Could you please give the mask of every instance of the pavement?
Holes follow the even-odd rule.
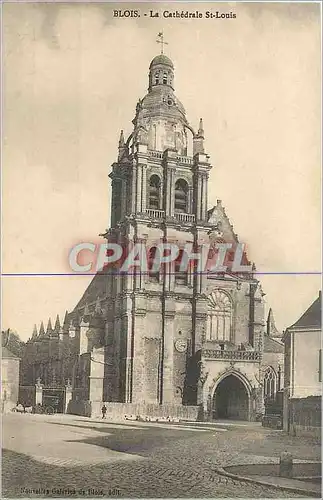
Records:
[[[287,478],[281,477],[262,476],[258,475],[254,475],[253,478],[260,482],[271,483],[276,486],[288,488],[301,491],[308,493],[308,497],[313,495],[309,493],[314,493],[320,497],[321,489],[321,485],[313,482]]]
[[[236,464],[277,463],[282,451],[290,451],[296,460],[320,461],[321,451],[320,446],[308,440],[288,436],[282,432],[262,428],[259,423],[221,422],[212,425],[204,423],[182,423],[116,422],[65,415],[8,414],[3,416],[2,496],[6,498],[84,497],[165,498],[204,498],[208,497],[263,498],[280,498],[305,497],[297,494],[272,487],[238,481],[218,474],[218,468]]]

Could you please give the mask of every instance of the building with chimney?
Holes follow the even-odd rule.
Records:
[[[197,250],[203,244],[211,244],[211,252],[216,250],[216,243],[231,243],[233,249],[240,242],[220,200],[212,209],[208,205],[208,184],[212,163],[205,146],[205,135],[202,118],[196,128],[189,123],[184,107],[175,93],[174,63],[163,53],[152,59],[149,67],[148,93],[137,103],[130,136],[120,135],[117,158],[109,175],[112,187],[110,229],[103,235],[108,243],[118,243],[125,249],[129,244],[144,243],[148,249],[148,272],[136,272],[121,274],[110,268],[97,273],[74,310],[66,315],[64,322],[35,331],[27,346],[24,364],[25,384],[35,384],[38,378],[43,386],[65,386],[68,380],[72,387],[71,411],[80,413],[91,404],[92,412],[97,413],[103,402],[114,411],[145,414],[149,413],[180,416],[190,407],[191,414],[206,419],[227,418],[252,420],[263,412],[265,396],[276,392],[283,383],[283,347],[270,310],[266,326],[264,294],[252,264],[252,272],[197,273],[192,262],[185,272],[179,268],[185,245],[190,244]],[[160,242],[176,243],[181,249],[178,260],[156,271],[151,265]],[[242,256],[242,265],[251,265],[245,252]]]

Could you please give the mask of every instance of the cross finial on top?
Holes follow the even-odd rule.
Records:
[[[161,54],[164,54],[164,45],[168,45],[168,41],[167,43],[164,39],[164,35],[162,30],[161,32],[158,33],[156,42],[161,44]]]

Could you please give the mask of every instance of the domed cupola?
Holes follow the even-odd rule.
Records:
[[[149,69],[149,91],[151,91],[153,87],[160,85],[167,86],[174,90],[173,86],[174,74],[174,66],[172,62],[168,57],[163,54],[155,56],[151,63]]]
[[[155,117],[159,117],[163,116],[178,120],[186,124],[185,110],[182,104],[176,96],[175,96],[173,84],[174,78],[174,66],[172,61],[165,54],[159,54],[152,59],[149,68],[149,83],[148,92],[144,98],[140,101],[139,114],[138,113],[136,122],[142,118]]]
[[[133,145],[138,143],[147,145],[149,150],[164,151],[168,149],[176,150],[180,155],[185,155],[187,151],[187,129],[189,128],[184,107],[175,94],[173,85],[174,77],[174,65],[170,58],[162,53],[153,58],[149,67],[149,85],[147,94],[141,99],[137,103],[135,119],[133,119],[134,129],[132,136],[133,141]]]

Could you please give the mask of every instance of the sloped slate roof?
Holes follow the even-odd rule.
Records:
[[[299,319],[299,320],[290,327],[288,328],[321,328],[321,293],[319,296],[305,312]]]
[[[284,351],[284,345],[281,344],[275,340],[266,335],[264,337],[264,352],[281,353],[285,352]]]
[[[20,359],[10,351],[9,350],[8,348],[4,347],[2,347],[1,352],[1,357],[3,358],[7,358]]]
[[[69,319],[71,319],[76,312],[87,304],[94,303],[99,295],[102,299],[106,294],[106,290],[107,272],[98,272],[93,278],[83,294],[83,295],[70,315]]]

